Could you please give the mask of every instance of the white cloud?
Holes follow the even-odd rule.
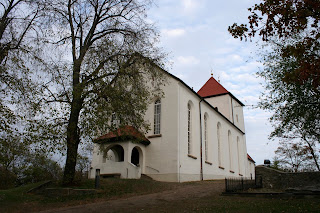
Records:
[[[198,0],[181,0],[181,3],[183,8],[183,12],[188,13],[186,14],[191,14],[196,12],[200,9],[203,2]]]
[[[233,73],[252,73],[252,74],[257,72],[260,69],[258,68],[262,68],[262,63],[255,61],[251,61],[253,62],[248,62],[240,66],[236,66],[229,70]]]
[[[240,55],[234,54],[230,55],[228,58],[233,62],[239,62],[237,63],[242,62],[243,62],[243,59]]]
[[[186,31],[183,29],[173,29],[169,30],[167,29],[163,29],[161,32],[164,37],[179,37],[185,34]]]
[[[176,61],[177,61],[178,64],[185,65],[196,65],[200,62],[199,61],[196,57],[192,56],[178,56]]]

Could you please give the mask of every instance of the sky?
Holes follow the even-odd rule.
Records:
[[[248,154],[256,161],[256,165],[263,164],[263,159],[268,159],[272,160],[274,152],[277,147],[277,142],[268,140],[268,135],[272,132],[272,127],[268,120],[271,113],[252,107],[256,106],[260,96],[263,91],[263,80],[256,77],[255,73],[261,69],[262,65],[258,60],[257,53],[258,47],[255,42],[247,42],[234,39],[228,32],[228,27],[234,23],[248,23],[247,18],[249,14],[247,9],[259,0],[227,0],[223,1],[209,0],[155,0],[156,5],[148,11],[148,17],[149,21],[155,24],[160,33],[160,41],[159,45],[165,52],[169,54],[168,71],[182,80],[196,91],[200,89],[211,76],[211,71],[214,78],[219,79],[221,84],[230,92],[246,105],[244,109],[247,149]]]

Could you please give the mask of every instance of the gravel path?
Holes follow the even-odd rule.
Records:
[[[169,201],[171,205],[176,201],[181,201],[194,198],[199,198],[209,196],[216,196],[223,192],[224,188],[224,181],[206,181],[196,184],[184,185],[174,190],[166,191],[158,193],[143,195],[120,199],[114,200],[77,206],[68,207],[56,209],[51,210],[43,211],[43,213],[53,213],[57,212],[70,213],[85,213],[116,212],[135,212],[138,210],[142,211],[152,207],[153,206],[166,205]]]

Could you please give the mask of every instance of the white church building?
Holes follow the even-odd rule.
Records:
[[[161,181],[178,182],[220,179],[228,177],[242,177],[254,179],[255,162],[247,153],[243,109],[244,104],[234,96],[212,77],[208,80],[198,92],[195,91],[174,75],[168,73],[168,83],[161,88],[164,94],[163,98],[154,98],[151,102],[145,115],[145,120],[151,124],[151,130],[145,135],[130,126],[126,126],[114,132],[110,132],[94,140],[94,148],[89,178],[94,178],[97,171],[102,176],[120,176],[120,178],[140,178],[143,173],[155,180]]]

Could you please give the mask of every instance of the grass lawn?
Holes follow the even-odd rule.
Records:
[[[31,204],[38,201],[39,198],[41,198],[40,196],[27,194],[27,191],[43,183],[44,182],[39,182],[39,183],[24,185],[26,186],[21,186],[16,188],[5,190],[0,190],[0,212],[10,212],[21,209],[24,204]]]
[[[251,197],[225,196],[205,196],[207,197],[189,199],[183,200],[178,200],[174,202],[170,203],[166,203],[166,205],[158,205],[152,206],[147,209],[132,209],[132,212],[142,212],[146,213],[159,212],[201,212],[216,212],[239,213],[282,213],[311,212],[320,213],[320,199],[310,198],[312,199],[282,199]]]
[[[121,198],[131,197],[136,195],[149,194],[175,189],[189,185],[202,185],[205,187],[212,187],[209,182],[171,183],[158,182],[151,180],[129,180],[108,178],[110,179],[101,179],[101,187],[95,195],[68,196],[48,197],[43,195],[29,194],[25,192],[41,183],[27,185],[8,190],[0,190],[0,212],[32,212],[49,209],[90,203]],[[129,212],[251,212],[291,212],[320,212],[320,199],[311,198],[293,199],[251,197],[223,196],[217,195],[209,195],[202,197],[197,196],[169,201],[160,201],[152,205],[146,204],[147,208],[139,206],[130,206]],[[86,180],[76,188],[94,188],[94,180]]]
[[[27,193],[27,191],[43,183],[43,182],[28,185],[6,190],[0,190],[0,212],[30,212],[60,207],[90,203],[94,202],[138,195],[154,193],[172,189],[180,185],[177,183],[167,183],[150,180],[130,180],[111,178],[106,179],[101,179],[100,184],[101,186],[95,195],[77,195],[49,197],[41,195]],[[94,189],[94,180],[85,180],[78,186],[72,188],[85,189]],[[60,188],[56,185],[50,186]]]

